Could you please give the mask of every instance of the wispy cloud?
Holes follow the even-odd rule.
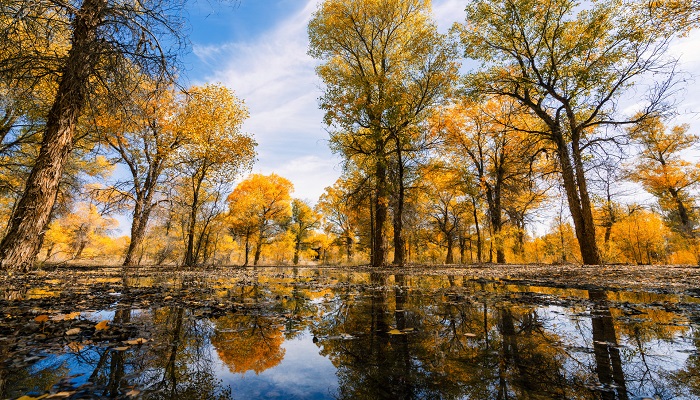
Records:
[[[340,162],[330,151],[326,143],[327,134],[322,125],[322,113],[318,108],[317,99],[320,95],[320,83],[315,74],[315,60],[307,55],[308,39],[306,30],[310,17],[316,6],[316,0],[310,0],[292,15],[251,41],[220,44],[216,46],[195,46],[195,53],[203,63],[209,64],[213,71],[205,80],[211,82],[220,82],[236,91],[237,95],[245,100],[251,115],[243,129],[253,134],[258,142],[258,162],[254,171],[264,173],[275,172],[290,179],[295,185],[297,196],[315,201],[322,193],[324,188],[332,184],[341,173],[332,167]]]

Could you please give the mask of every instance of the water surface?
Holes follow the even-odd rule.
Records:
[[[691,296],[651,293],[522,286],[458,276],[419,276],[307,268],[251,268],[224,275],[148,274],[66,282],[53,278],[17,294],[16,288],[3,288],[5,313],[0,325],[14,323],[27,303],[31,314],[54,317],[62,311],[49,306],[71,300],[84,305],[77,319],[69,321],[28,322],[32,330],[2,337],[0,356],[0,394],[2,398],[61,392],[74,396],[134,397],[176,399],[232,398],[301,399],[401,399],[424,398],[469,399],[633,399],[656,396],[661,399],[700,399],[699,299]],[[81,334],[67,335],[60,328],[82,327]],[[93,328],[104,319],[110,322],[106,330]]]

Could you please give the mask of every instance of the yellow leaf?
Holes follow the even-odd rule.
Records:
[[[49,316],[45,314],[41,315],[40,315],[34,318],[34,321],[39,323],[43,323],[49,320]]]
[[[388,331],[389,334],[394,335],[401,335],[405,333],[397,329],[392,329]]]
[[[108,329],[108,321],[106,320],[104,320],[95,325],[95,329],[98,330],[104,330]]]

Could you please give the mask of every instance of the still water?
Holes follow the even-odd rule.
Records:
[[[25,364],[0,363],[0,398],[63,392],[76,398],[105,397],[171,399],[404,399],[433,398],[456,399],[700,399],[700,322],[697,318],[700,299],[682,295],[522,286],[477,280],[460,276],[420,276],[345,271],[338,269],[257,268],[224,275],[191,277],[161,274],[116,278],[105,287],[112,299],[106,307],[82,311],[77,320],[88,326],[107,320],[111,329],[124,329],[132,342],[88,339],[79,335],[47,347],[36,341],[36,350]],[[28,291],[7,304],[18,305],[25,299],[60,299],[67,289],[53,290],[49,283],[45,287]],[[152,293],[151,298],[128,297],[126,293]],[[76,282],[87,287],[95,282]]]

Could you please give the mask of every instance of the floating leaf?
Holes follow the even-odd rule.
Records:
[[[95,329],[98,330],[104,330],[108,329],[108,321],[106,320],[104,320],[95,325]]]
[[[388,334],[395,335],[401,335],[405,333],[397,329],[392,329],[388,331]]]
[[[139,395],[140,393],[141,392],[135,389],[133,389],[125,394],[127,395],[125,396],[130,397],[135,397]]]
[[[40,315],[34,318],[34,321],[39,323],[43,323],[49,320],[49,316],[45,314],[41,315]]]
[[[71,320],[76,318],[80,316],[80,312],[72,312],[74,313],[64,314],[59,314],[55,315],[50,318],[53,321],[58,321]]]
[[[476,337],[477,335],[473,333],[465,333],[464,336],[472,338],[470,337]]]
[[[127,346],[123,346],[119,347],[115,347],[111,349],[114,351],[125,351],[129,349],[129,347]]]
[[[79,334],[81,330],[80,328],[75,328],[71,329],[66,332],[66,336],[70,336]]]

